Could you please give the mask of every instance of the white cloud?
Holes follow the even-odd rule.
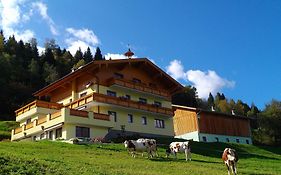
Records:
[[[39,55],[41,55],[45,52],[45,48],[40,46],[37,46],[38,51]]]
[[[183,80],[191,82],[193,86],[197,89],[198,95],[201,98],[208,98],[209,93],[215,94],[215,93],[219,92],[224,88],[232,88],[236,85],[234,81],[230,81],[219,76],[215,71],[209,70],[206,72],[204,72],[200,70],[189,70],[185,72],[184,70],[184,66],[182,65],[181,61],[177,60],[172,60],[167,68],[167,73],[169,74],[174,78],[178,80],[179,79],[183,79]]]
[[[235,86],[235,82],[234,81],[230,81],[226,79],[222,78],[214,71],[209,70],[206,72],[205,72],[198,70],[190,70],[186,73],[188,81],[192,82],[194,87],[196,87],[198,94],[199,97],[207,99],[210,92],[213,94],[217,93],[218,92],[222,89],[226,87],[227,88],[232,88]]]
[[[0,3],[2,11],[1,12],[0,25],[4,31],[5,37],[10,37],[8,36],[14,35],[17,40],[21,40],[20,39],[26,42],[27,41],[34,37],[35,35],[33,31],[29,29],[23,30],[19,30],[15,28],[21,23],[19,22],[28,20],[28,14],[25,14],[21,15],[21,11],[20,6],[21,5],[24,3],[24,0],[1,0]]]
[[[107,60],[112,59],[112,60],[119,59],[128,59],[128,57],[127,57],[123,54],[118,54],[108,53],[105,55],[105,59]],[[131,57],[133,58],[137,58],[137,56],[135,55],[133,56]]]
[[[185,78],[185,74],[183,65],[182,65],[181,61],[177,60],[173,60],[173,62],[172,60],[167,68],[166,66],[167,72],[167,73],[171,75],[174,79],[183,79]]]
[[[49,16],[47,13],[47,5],[41,2],[35,2],[31,4],[33,5],[32,6],[36,11],[37,9],[42,18],[46,21],[49,26],[50,30],[53,35],[57,35],[59,34],[55,26],[55,24],[53,20]]]
[[[66,43],[68,48],[66,49],[70,51],[73,56],[79,48],[80,48],[82,52],[86,51],[88,47],[91,49],[91,50],[93,54],[95,50],[95,46],[99,44],[99,40],[92,30],[86,29],[78,29],[68,28],[66,29],[67,33],[71,36],[69,38],[65,40],[65,44]]]
[[[98,45],[99,43],[98,37],[96,36],[92,30],[86,29],[81,29],[67,28],[66,31],[70,34],[71,34],[76,38],[86,42],[87,43],[91,45]]]

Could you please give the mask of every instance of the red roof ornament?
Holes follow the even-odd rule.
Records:
[[[130,49],[130,47],[128,50],[124,55],[130,59],[134,54]]]

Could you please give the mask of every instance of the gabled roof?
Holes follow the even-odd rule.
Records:
[[[150,59],[144,58],[137,58],[133,59],[126,59],[106,60],[95,60],[83,66],[68,74],[52,83],[37,91],[32,95],[37,96],[42,96],[52,91],[61,86],[61,85],[71,81],[76,78],[80,76],[82,72],[86,72],[92,69],[98,68],[102,65],[111,65],[138,64],[144,64],[145,66],[145,71],[149,71],[155,73],[160,80],[165,82],[166,86],[167,84],[167,89],[170,94],[174,94],[183,90],[184,87],[165,72],[149,60]]]
[[[197,114],[204,113],[212,114],[223,117],[228,117],[240,119],[244,119],[248,120],[252,119],[252,118],[239,115],[234,115],[220,112],[214,111],[205,110],[200,108],[189,107],[185,106],[177,105],[172,104],[173,109],[174,108],[178,108],[182,109],[196,112]]]

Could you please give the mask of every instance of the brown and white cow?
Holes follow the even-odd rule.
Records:
[[[230,169],[231,169],[233,174],[236,175],[237,173],[237,168],[238,156],[235,150],[230,148],[225,148],[225,150],[224,150],[222,155],[222,159],[227,167],[228,171],[228,175],[230,175]]]
[[[169,154],[173,154],[176,159],[177,157],[177,153],[182,152],[186,153],[185,154],[186,162],[187,160],[191,161],[191,150],[189,141],[185,141],[187,142],[174,142],[170,143],[169,147],[170,148],[166,150],[166,154],[168,158]]]
[[[132,157],[135,157],[136,152],[138,152],[142,153],[142,157],[144,152],[147,152],[150,157],[153,157],[154,155],[158,155],[157,153],[157,149],[156,140],[152,139],[148,139],[140,138],[142,139],[134,140],[126,140],[124,143],[125,148],[127,148],[129,152],[130,154],[131,152]]]

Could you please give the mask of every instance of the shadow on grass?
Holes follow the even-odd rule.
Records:
[[[254,153],[256,152],[248,152],[246,148],[247,146],[239,144],[221,143],[211,143],[195,142],[191,142],[191,149],[192,153],[193,153],[205,156],[217,158],[221,158],[222,153],[225,148],[231,148],[235,149],[238,154],[238,157],[241,158],[253,158],[262,159],[277,160],[281,160],[280,158],[269,157],[267,156],[256,154]],[[271,149],[268,151],[273,150],[275,149]]]

